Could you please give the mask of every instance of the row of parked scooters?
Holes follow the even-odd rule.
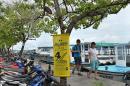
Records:
[[[0,86],[59,86],[59,82],[49,73],[51,72],[47,72],[43,70],[40,64],[35,64],[34,66],[34,61],[29,60],[27,59],[23,59],[19,58],[14,61],[8,62],[1,57],[0,60]]]

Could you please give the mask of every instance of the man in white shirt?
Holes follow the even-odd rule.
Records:
[[[92,72],[93,70],[95,73],[95,79],[97,80],[98,79],[97,76],[97,72],[98,64],[99,66],[97,55],[96,44],[97,43],[93,42],[91,43],[91,47],[88,52],[89,54],[90,65],[91,69],[88,74],[88,77],[89,79]]]

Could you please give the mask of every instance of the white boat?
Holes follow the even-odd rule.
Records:
[[[45,47],[41,48],[41,46],[38,50],[37,48],[37,53],[41,56],[50,56],[50,52],[49,51],[51,50],[47,48],[49,47]]]
[[[104,43],[106,42],[102,43],[103,42],[99,43],[96,43],[96,47],[98,55],[98,60],[99,58],[100,63],[104,63],[104,64],[108,62],[112,63],[116,61],[115,60],[116,55],[115,54],[116,50],[115,49],[117,48],[115,48],[117,44],[118,43]],[[88,51],[90,47],[91,42],[84,42],[86,43],[82,43],[81,45],[81,49],[82,53],[81,51],[82,57],[82,62],[89,63],[88,58]]]
[[[125,83],[125,86],[130,86],[130,44],[120,44],[116,46],[116,56],[115,60],[116,58],[115,62],[116,60],[116,65],[111,65],[99,66],[98,71],[99,71],[99,75],[104,78],[113,79],[111,80],[119,81]]]
[[[101,63],[105,63],[110,62],[111,63],[115,61],[115,45],[118,43],[96,43],[97,45],[98,54],[99,60]],[[90,47],[90,42],[84,42],[86,43],[81,43],[81,52],[82,62],[85,63],[89,63],[88,56],[88,50]],[[53,57],[53,47],[39,47],[37,51],[37,53],[41,56],[48,56]],[[72,63],[73,61],[74,63],[74,59],[71,55],[71,51],[70,53],[71,59],[70,57]],[[75,45],[70,45],[71,50],[72,48],[72,47]]]

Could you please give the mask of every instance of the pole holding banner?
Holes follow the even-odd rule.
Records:
[[[70,77],[70,52],[69,39],[69,35],[67,34],[62,34],[60,35],[53,35],[53,47],[54,51],[53,49],[54,55],[54,76],[59,77]]]

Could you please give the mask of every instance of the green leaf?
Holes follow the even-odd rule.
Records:
[[[98,21],[93,25],[93,29],[97,29],[100,24],[100,21]]]

